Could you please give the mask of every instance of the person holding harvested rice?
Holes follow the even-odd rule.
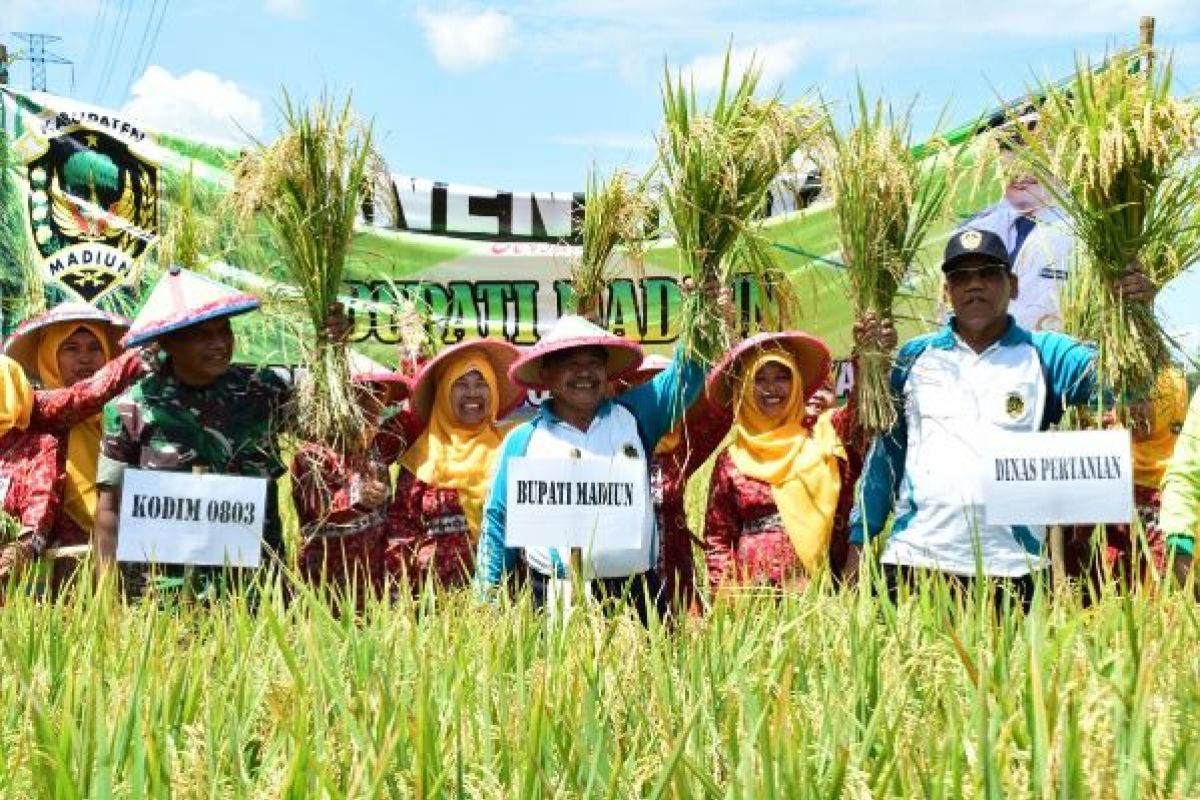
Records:
[[[258,309],[259,300],[210,279],[173,266],[157,283],[125,339],[128,346],[158,343],[163,355],[157,368],[105,407],[97,482],[100,488],[94,531],[102,569],[115,559],[122,475],[127,468],[179,472],[200,472],[268,478],[269,484],[262,535],[265,551],[282,553],[282,533],[275,482],[284,472],[274,435],[281,422],[275,417],[290,397],[290,387],[274,371],[231,364],[236,341],[229,318]],[[198,592],[213,589],[224,568],[163,565],[156,568],[168,579],[193,574]],[[125,572],[130,593],[137,595],[144,590],[147,572],[132,564]]]
[[[326,585],[348,598],[352,595],[361,609],[368,596],[380,596],[384,586],[384,559],[390,486],[387,465],[397,460],[407,438],[379,428],[384,415],[408,393],[404,376],[355,353],[350,354],[351,377],[369,423],[370,444],[361,451],[343,452],[318,442],[302,442],[293,458],[290,470],[293,501],[303,541],[297,557],[300,575],[313,586]]]
[[[823,342],[804,333],[794,331],[754,336],[737,346],[710,375],[708,396],[733,414],[733,442],[717,459],[710,485],[705,543],[710,589],[714,597],[736,586],[801,587],[831,566],[839,572],[845,555],[848,517],[866,443],[859,426],[854,394],[847,405],[829,412],[809,403],[826,387],[830,368],[829,352]],[[856,345],[891,350],[896,344],[893,324],[868,316],[854,326]]]
[[[659,531],[653,515],[648,481],[644,486],[646,511],[639,525],[637,548],[616,549],[598,541],[572,558],[570,553],[552,548],[515,549],[507,544],[508,474],[512,460],[524,457],[561,460],[565,468],[570,458],[615,463],[620,459],[631,459],[648,471],[648,458],[665,435],[677,424],[702,389],[703,368],[679,349],[670,367],[643,385],[608,399],[608,382],[636,368],[643,358],[640,347],[576,315],[562,316],[544,338],[512,366],[509,375],[514,382],[527,387],[548,390],[550,396],[533,419],[517,427],[505,439],[485,509],[476,567],[476,583],[486,594],[498,587],[522,558],[527,566],[535,605],[568,604],[576,581],[587,581],[587,589],[599,600],[625,600],[632,604],[644,623],[654,611],[665,612],[665,599],[656,570]],[[569,567],[573,560],[578,573]]]
[[[80,556],[89,551],[96,505],[96,466],[100,445],[100,413],[105,403],[123,391],[145,371],[138,351],[122,352],[119,339],[130,323],[124,319],[83,303],[65,303],[20,324],[5,344],[5,351],[40,388],[32,393],[28,426],[23,433],[14,432],[6,439],[4,460],[18,467],[18,483],[32,483],[27,489],[36,512],[45,505],[37,498],[49,490],[58,493],[54,505],[60,507],[49,530],[25,537],[0,555],[1,571],[43,555],[53,559],[49,588],[52,593],[61,588],[72,574]]]
[[[685,505],[687,482],[721,444],[729,430],[732,419],[730,415],[701,395],[687,411],[683,419],[662,438],[654,450],[650,462],[650,484],[656,523],[660,532],[660,553],[657,567],[664,596],[672,611],[698,609],[693,550],[693,543],[699,541],[689,528]],[[613,382],[618,391],[626,391],[646,383],[669,367],[672,360],[656,355],[646,356],[639,369]]]
[[[846,572],[852,577],[857,573],[863,545],[880,534],[894,512],[894,524],[881,557],[891,592],[920,573],[942,573],[965,583],[977,576],[977,563],[985,576],[1000,578],[1027,604],[1033,597],[1033,574],[1047,567],[1042,528],[984,524],[979,482],[970,478],[981,471],[982,445],[993,433],[1042,431],[1061,419],[1065,405],[1085,404],[1096,395],[1095,350],[1064,334],[1046,331],[1031,333],[1017,325],[1008,313],[1009,300],[1019,291],[1005,242],[991,231],[968,229],[953,235],[946,247],[942,267],[947,298],[955,313],[942,330],[915,338],[901,347],[890,380],[899,407],[895,426],[872,443],[851,521],[851,550]]]
[[[467,585],[474,572],[485,498],[497,455],[509,427],[500,422],[524,400],[525,391],[508,379],[508,371],[521,355],[515,346],[501,340],[481,339],[450,346],[423,365],[413,385],[411,409],[426,428],[401,459],[394,502],[388,514],[387,570],[397,585],[406,584],[417,595],[429,584],[446,589]]]

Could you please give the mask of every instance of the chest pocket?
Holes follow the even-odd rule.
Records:
[[[1010,384],[1004,387],[996,387],[984,393],[981,398],[981,418],[1002,429],[1017,431],[1031,431],[1037,429],[1039,420],[1034,417],[1037,413],[1037,382],[1025,381]]]

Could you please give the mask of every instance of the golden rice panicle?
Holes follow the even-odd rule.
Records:
[[[640,270],[648,227],[653,215],[653,209],[646,190],[646,181],[620,169],[607,178],[602,178],[594,170],[589,175],[585,197],[581,252],[571,265],[571,280],[576,312],[601,323],[602,298],[609,281],[615,277],[617,248],[623,248],[628,261]]]
[[[1071,81],[1064,86],[1043,86],[1044,101],[1036,130],[1022,132],[1021,162],[1040,181],[1064,212],[1080,249],[1064,295],[1063,318],[1066,331],[1097,343],[1101,381],[1120,397],[1139,396],[1149,389],[1156,374],[1170,363],[1170,349],[1150,302],[1122,302],[1114,286],[1132,267],[1142,270],[1159,287],[1200,258],[1200,172],[1195,169],[1195,148],[1200,130],[1200,107],[1193,99],[1172,96],[1172,67],[1169,57],[1147,62],[1123,52],[1097,67],[1081,60]]]
[[[833,214],[843,262],[848,274],[851,304],[858,319],[868,314],[884,320],[892,319],[894,298],[908,275],[932,223],[944,214],[952,183],[958,179],[958,154],[947,158],[936,139],[921,152],[913,147],[909,114],[895,115],[879,100],[869,103],[860,85],[848,129],[842,130],[828,111],[825,122],[826,137],[821,152],[821,168],[833,196]],[[895,406],[890,390],[891,353],[866,349],[858,354],[857,373],[860,420],[870,435],[888,430],[895,421]]]
[[[727,52],[720,86],[713,104],[701,111],[694,86],[666,69],[663,90],[664,124],[658,142],[662,204],[679,254],[681,274],[692,276],[698,287],[713,279],[725,287],[745,275],[773,294],[763,326],[781,326],[793,300],[790,284],[780,279],[769,246],[760,234],[761,215],[772,182],[799,151],[813,144],[819,132],[821,116],[813,103],[784,104],[778,93],[765,99],[755,98],[762,71],[755,61],[735,81]],[[730,345],[725,316],[716,299],[696,290],[683,297],[680,341],[698,359],[709,363]]]

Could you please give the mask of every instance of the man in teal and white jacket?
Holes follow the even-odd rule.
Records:
[[[507,546],[508,476],[511,459],[525,456],[568,459],[637,459],[648,470],[648,458],[661,438],[673,428],[702,390],[705,374],[700,364],[677,353],[670,366],[648,382],[610,399],[606,396],[610,380],[636,368],[643,358],[640,348],[577,316],[562,317],[551,331],[509,370],[511,380],[531,388],[548,390],[550,395],[533,418],[510,432],[503,445],[485,509],[476,563],[478,588],[489,595],[523,558],[528,568],[535,605],[568,597],[573,587],[569,552],[548,548],[517,549]],[[601,541],[583,551],[581,577],[598,599],[624,598],[634,605],[645,623],[653,606],[662,612],[665,602],[656,571],[658,536],[647,481],[645,511],[641,526],[640,545],[633,549],[613,549]]]

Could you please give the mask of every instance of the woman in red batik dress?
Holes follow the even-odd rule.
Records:
[[[467,585],[471,580],[484,502],[494,462],[507,429],[501,422],[524,400],[525,391],[508,380],[508,368],[520,357],[516,347],[503,341],[482,339],[451,346],[423,365],[413,385],[411,402],[414,413],[427,427],[404,456],[389,517],[387,564],[388,574],[400,585],[406,580],[414,592],[420,593],[430,578],[443,589]]]
[[[719,456],[711,478],[705,544],[709,583],[713,596],[734,587],[763,586],[778,589],[803,586],[816,575],[827,570],[839,574],[847,553],[849,513],[867,442],[858,426],[855,395],[845,407],[828,411],[829,352],[821,341],[797,331],[755,336],[739,345],[710,375],[709,395],[714,402],[732,410],[734,436],[730,447]],[[887,349],[895,345],[895,328],[868,317],[854,327],[856,343]]]

